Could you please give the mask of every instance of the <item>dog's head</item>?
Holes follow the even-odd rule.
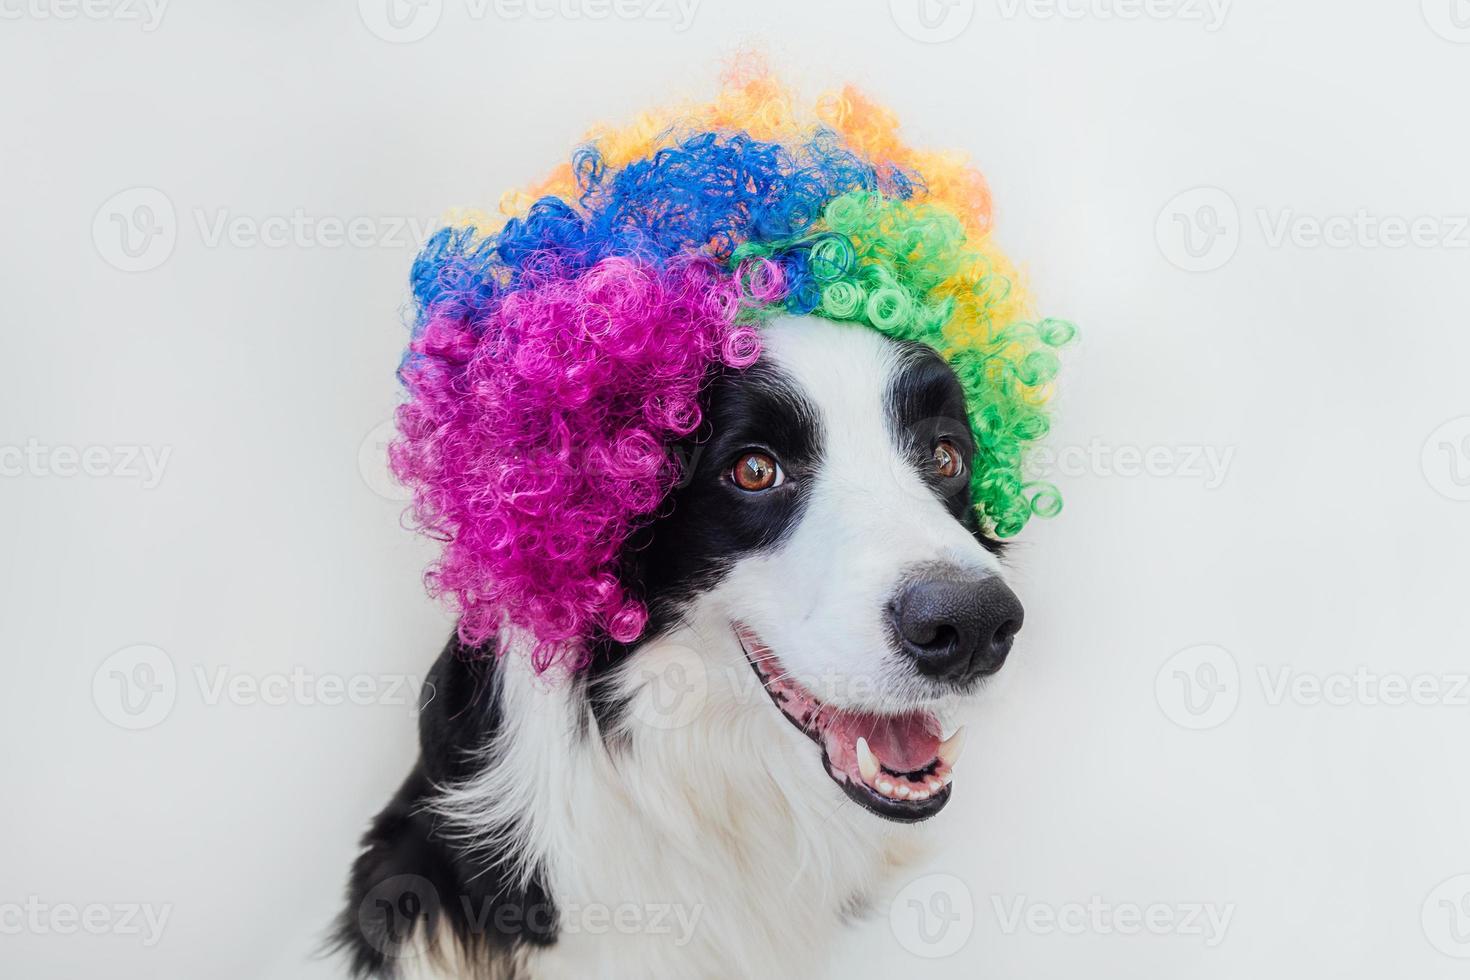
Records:
[[[1052,488],[1023,480],[1023,451],[1047,431],[1045,404],[1070,323],[1032,318],[1009,264],[989,238],[989,194],[980,175],[954,156],[916,151],[899,142],[892,117],[849,89],[819,104],[820,121],[800,121],[780,86],[761,74],[739,77],[717,102],[599,135],[529,196],[510,199],[510,221],[445,228],[428,243],[413,270],[418,323],[400,374],[409,391],[392,454],[395,470],[414,490],[418,520],[446,545],[429,583],[459,603],[461,638],[475,646],[508,627],[529,636],[537,670],[654,656],[656,641],[682,629],[739,654],[783,714],[818,743],[827,773],[866,808],[896,819],[921,819],[943,806],[957,742],[943,741],[930,707],[999,668],[1022,621],[1021,605],[1001,579],[996,540],[1061,506]]]
[[[653,611],[651,631],[663,635],[695,624],[700,658],[743,657],[773,703],[741,704],[737,709],[779,713],[815,742],[826,772],[855,802],[896,820],[922,820],[945,805],[959,739],[943,740],[933,706],[971,690],[1002,666],[1023,620],[1023,607],[1003,579],[996,542],[980,526],[969,494],[977,455],[962,389],[950,367],[931,349],[815,317],[775,320],[764,332],[764,352],[753,368],[721,375],[708,391],[707,423],[692,444],[687,478],[635,553],[636,578]],[[708,671],[731,670],[727,662],[704,665]]]

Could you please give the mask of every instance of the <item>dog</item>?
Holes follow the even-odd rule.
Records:
[[[1004,664],[1024,617],[994,538],[978,523],[969,488],[977,454],[964,394],[950,365],[930,348],[815,316],[782,316],[763,327],[761,358],[748,368],[721,370],[705,391],[704,424],[681,445],[688,471],[661,514],[641,535],[622,574],[648,602],[650,619],[642,638],[631,644],[601,641],[587,670],[556,682],[528,666],[535,637],[507,626],[489,650],[451,639],[430,673],[418,763],[364,838],[335,937],[356,976],[533,978],[798,976],[816,974],[839,938],[920,851],[924,827],[951,800],[964,732],[944,730],[956,707]]]
[[[913,149],[899,138],[894,115],[848,86],[804,112],[761,65],[734,66],[715,101],[644,114],[625,129],[601,127],[544,181],[503,199],[500,219],[473,215],[434,234],[410,272],[415,314],[390,462],[414,494],[413,519],[444,548],[425,578],[431,591],[458,604],[458,627],[426,679],[418,762],[364,837],[332,939],[356,977],[464,977],[527,980],[815,976],[851,924],[882,903],[895,874],[919,858],[929,822],[950,803],[965,737],[957,712],[1006,661],[1025,616],[1002,563],[1002,541],[1062,507],[1056,488],[1027,474],[1024,454],[1049,428],[1046,406],[1071,323],[1034,317],[1015,270],[990,237],[990,190],[962,155]]]

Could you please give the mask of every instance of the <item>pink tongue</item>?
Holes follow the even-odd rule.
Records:
[[[935,759],[941,739],[939,721],[926,712],[916,712],[895,716],[883,716],[847,711],[824,714],[820,722],[826,738],[829,759],[842,768],[852,772],[856,768],[855,753],[856,738],[865,737],[872,752],[882,765],[895,772],[907,772],[924,769]]]

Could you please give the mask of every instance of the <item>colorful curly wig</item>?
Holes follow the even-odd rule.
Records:
[[[595,129],[568,162],[530,190],[503,198],[500,217],[465,212],[428,240],[412,269],[415,332],[399,373],[409,397],[396,414],[400,435],[389,450],[394,472],[413,491],[416,520],[445,546],[427,577],[431,590],[457,600],[461,639],[477,646],[508,622],[538,637],[537,670],[559,661],[576,669],[598,636],[631,643],[646,627],[647,609],[619,583],[619,559],[629,535],[654,517],[681,474],[674,443],[700,426],[700,392],[714,369],[749,367],[758,355],[760,318],[777,313],[813,314],[926,344],[945,356],[965,389],[978,450],[971,491],[983,525],[1001,538],[1016,534],[1033,514],[1052,516],[1062,507],[1056,488],[1022,478],[1023,452],[1049,429],[1045,407],[1058,365],[1054,350],[1074,335],[1070,322],[1032,317],[1012,267],[990,240],[990,197],[983,177],[960,156],[912,149],[899,140],[894,116],[849,87],[819,100],[813,117],[797,113],[791,96],[758,64],[733,68],[717,100],[642,116],[631,127]]]

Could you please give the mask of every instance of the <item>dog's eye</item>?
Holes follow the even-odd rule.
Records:
[[[740,489],[750,492],[762,491],[779,485],[784,482],[784,474],[776,460],[767,453],[759,451],[748,451],[740,456],[730,473],[730,479]]]
[[[955,444],[947,440],[942,440],[935,446],[933,458],[936,472],[939,477],[947,479],[959,476],[964,468],[963,458]]]

